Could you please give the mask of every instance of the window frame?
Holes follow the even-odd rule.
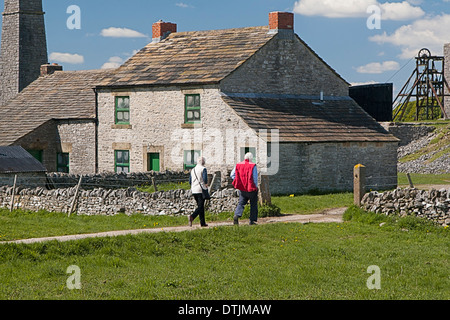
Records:
[[[70,173],[70,153],[60,152],[57,153],[56,164],[57,168],[57,172],[66,173]],[[67,164],[63,164],[59,162],[59,157],[60,155],[65,156],[67,156]],[[67,169],[63,171],[60,171],[60,168]]]
[[[126,173],[130,173],[131,172],[130,167],[130,150],[114,150],[114,164],[115,164],[114,168],[114,172],[117,173],[121,173],[125,171],[117,172],[117,168],[128,168],[128,172],[124,172]],[[120,164],[117,160],[118,156],[118,152],[124,152],[128,153],[128,162],[122,162]]]
[[[129,125],[130,123],[130,114],[131,116],[130,107],[130,96],[115,96],[115,124],[124,125]],[[119,103],[118,104],[119,99],[126,99],[124,98],[128,98],[128,108],[120,108],[118,107]],[[128,114],[128,121],[119,121],[118,117],[118,113],[121,112],[127,112]]]
[[[185,94],[185,119],[184,123],[187,124],[192,124],[201,123],[201,98],[200,94]],[[197,111],[199,112],[199,120],[189,120],[188,117],[188,112],[190,111],[194,112]],[[198,106],[188,106],[188,98],[191,97],[198,97]]]

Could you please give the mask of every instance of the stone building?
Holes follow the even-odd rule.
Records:
[[[297,193],[312,190],[350,190],[353,182],[353,166],[359,163],[366,165],[370,185],[377,189],[397,186],[397,141],[348,96],[349,84],[318,56],[294,31],[294,17],[292,13],[272,12],[269,16],[269,26],[206,31],[178,32],[176,24],[159,21],[153,25],[153,41],[117,69],[109,71],[88,71],[68,72],[57,70],[59,66],[45,65],[41,76],[2,108],[11,112],[11,119],[0,119],[0,145],[21,145],[41,159],[49,171],[68,170],[73,173],[164,171],[190,169],[199,155],[206,156],[209,172],[220,171],[225,176],[247,151],[252,151],[262,173],[269,174],[271,193]]]
[[[247,151],[253,151],[261,171],[270,174],[271,191],[275,193],[303,192],[313,189],[344,190],[353,188],[353,165],[360,163],[367,165],[369,184],[376,188],[395,187],[397,182],[397,153],[398,139],[389,134],[348,96],[349,84],[343,79],[293,32],[293,13],[274,12],[269,15],[269,26],[195,32],[175,32],[173,24],[157,22],[159,33],[153,35],[154,40],[106,78],[96,89],[98,96],[98,154],[100,171],[131,171],[175,169],[187,169],[194,165],[196,156],[203,154],[206,158],[208,167],[213,171],[229,172]]]

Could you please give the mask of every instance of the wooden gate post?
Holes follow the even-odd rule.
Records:
[[[259,196],[259,201],[260,205],[271,205],[271,195],[269,185],[269,177],[266,175],[261,175],[260,177]]]
[[[357,164],[354,168],[354,204],[358,206],[361,206],[361,201],[362,199],[365,194],[366,184],[365,177],[366,179],[366,167],[361,164]]]
[[[80,178],[76,188],[75,194],[72,201],[68,214],[68,217],[70,217],[70,216],[74,210],[74,208],[75,208],[78,196],[80,187],[82,182],[83,175],[80,175]]]
[[[16,189],[17,177],[17,175],[15,175],[14,180],[14,182],[11,196],[10,211],[11,213],[14,209],[14,205]]]

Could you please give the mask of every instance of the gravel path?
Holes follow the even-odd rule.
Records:
[[[24,244],[39,243],[51,241],[57,241],[64,242],[88,238],[105,237],[112,237],[124,235],[133,235],[145,233],[172,232],[179,232],[197,230],[201,228],[198,224],[192,227],[186,226],[147,229],[125,230],[86,234],[73,235],[28,239],[0,242],[0,244],[11,243]],[[318,223],[343,222],[343,214],[347,208],[337,208],[335,209],[329,209],[317,214],[305,215],[286,215],[279,217],[274,217],[260,218],[257,223],[261,225],[273,223]],[[212,228],[220,226],[232,226],[232,222],[226,221],[228,222],[214,222],[208,223],[208,228]],[[247,226],[249,221],[244,219],[240,221],[240,226]]]

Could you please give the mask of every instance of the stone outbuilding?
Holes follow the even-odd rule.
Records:
[[[45,186],[46,182],[46,168],[35,158],[20,146],[7,146],[9,147],[0,146],[0,185],[14,185],[14,178],[17,177],[16,181],[17,185],[30,187],[41,186]]]

